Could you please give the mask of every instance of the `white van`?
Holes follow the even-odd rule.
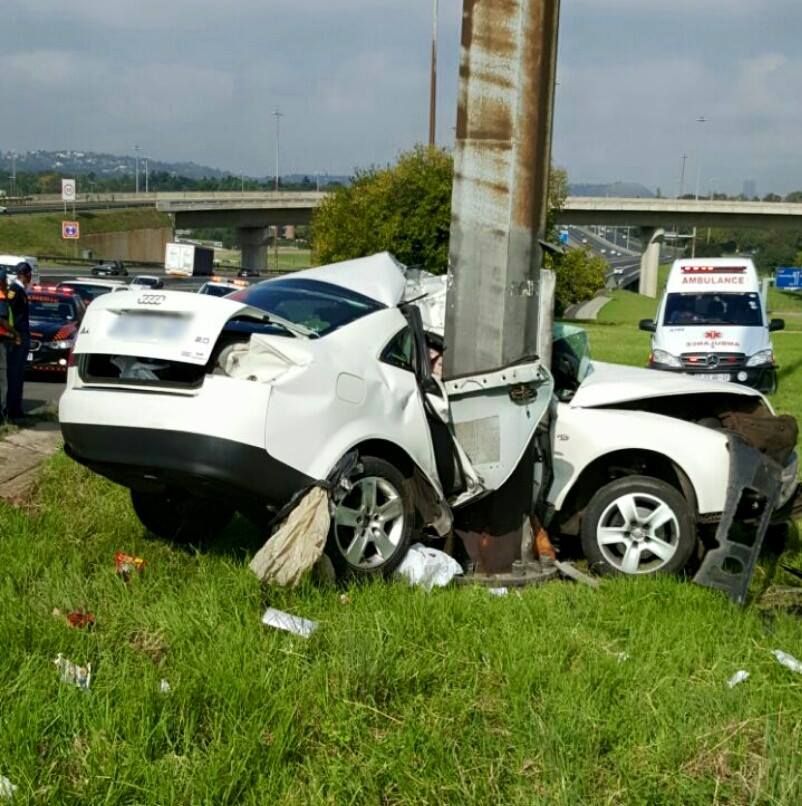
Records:
[[[770,333],[785,328],[784,320],[778,319],[768,320],[765,302],[761,297],[757,272],[752,261],[744,258],[702,258],[675,261],[670,272],[665,292],[660,302],[656,320],[641,320],[639,329],[653,333],[649,368],[690,374],[703,379],[741,383],[768,393],[775,391],[777,382],[776,367]]]

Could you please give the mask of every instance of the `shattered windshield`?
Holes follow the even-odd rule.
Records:
[[[385,308],[382,304],[360,294],[335,285],[315,280],[286,278],[257,284],[231,294],[227,298],[258,308],[292,323],[303,326],[319,336],[324,336],[364,316]]]
[[[667,296],[663,325],[726,325],[759,327],[763,325],[762,308],[759,295],[755,293],[672,293]]]

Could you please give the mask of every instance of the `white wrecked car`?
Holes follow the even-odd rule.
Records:
[[[780,521],[797,489],[796,425],[792,418],[778,418],[763,394],[740,385],[697,380],[687,376],[591,361],[586,332],[579,328],[559,325],[555,328],[551,370],[555,381],[555,404],[550,421],[551,450],[543,455],[548,465],[543,476],[552,478],[542,509],[553,533],[579,537],[584,555],[598,569],[632,575],[683,569],[702,549],[700,533],[706,532],[717,547],[702,564],[696,579],[732,591],[744,591],[763,536],[751,547],[742,548],[726,539],[733,520],[750,520],[765,512],[764,533],[771,515]],[[443,340],[447,279],[410,269],[406,296],[420,307],[426,332]],[[760,498],[774,498],[770,506],[761,508]],[[767,478],[776,470],[778,490]]]
[[[627,575],[682,569],[699,546],[699,525],[722,523],[725,538],[744,487],[757,486],[772,501],[767,513],[790,499],[796,486],[796,457],[786,450],[781,492],[747,474],[763,467],[763,457],[723,429],[728,413],[774,415],[761,394],[744,387],[702,382],[687,377],[590,362],[582,331],[560,333],[555,345],[554,381],[536,359],[482,375],[440,381],[432,371],[432,353],[441,347],[445,279],[405,270],[387,254],[307,271],[255,285],[222,299],[168,292],[105,296],[93,303],[81,328],[59,412],[67,451],[73,458],[131,489],[134,507],[143,523],[159,536],[192,540],[221,529],[237,509],[251,516],[282,505],[314,481],[328,478],[346,456],[358,453],[360,469],[337,494],[329,552],[341,569],[389,572],[403,558],[413,531],[428,526],[445,534],[467,505],[500,488],[510,478],[535,438],[540,443],[536,499],[553,532],[579,536],[590,562]],[[751,574],[752,555],[741,554],[739,584]],[[726,557],[714,557],[716,574]]]
[[[67,454],[97,472],[130,488],[134,508],[144,525],[159,536],[193,541],[221,530],[237,510],[263,520],[267,509],[284,506],[295,493],[329,476],[347,455],[358,454],[358,469],[338,489],[330,543],[332,559],[341,569],[387,573],[403,559],[415,529],[429,525],[442,535],[451,529],[453,510],[501,486],[517,467],[549,407],[553,391],[553,380],[536,359],[492,372],[442,383],[432,375],[419,311],[415,305],[400,305],[407,282],[402,268],[390,255],[381,254],[253,285],[223,299],[168,291],[99,297],[93,304],[78,335],[59,412]]]

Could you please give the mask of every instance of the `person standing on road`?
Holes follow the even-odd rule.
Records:
[[[23,390],[25,369],[30,346],[29,306],[26,290],[31,281],[32,273],[30,265],[23,262],[16,266],[16,278],[9,288],[7,294],[13,322],[18,337],[17,342],[6,346],[8,387],[6,408],[8,419],[13,421],[23,419]]]
[[[0,425],[4,424],[6,417],[7,393],[8,388],[7,377],[6,345],[14,345],[19,338],[13,326],[13,320],[8,300],[7,274],[5,268],[0,268]]]

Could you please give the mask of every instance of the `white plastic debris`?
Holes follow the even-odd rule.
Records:
[[[743,670],[739,670],[729,678],[727,682],[727,686],[731,689],[740,684],[744,682],[750,677],[750,672]]]
[[[268,608],[263,615],[262,620],[263,624],[307,638],[317,629],[318,625],[316,622],[305,619],[273,608]]]
[[[779,663],[793,672],[802,674],[802,662],[801,662],[793,656],[781,650],[773,650],[772,653]]]
[[[11,800],[14,796],[14,794],[18,787],[11,782],[7,777],[0,775],[0,799]]]
[[[60,671],[60,678],[61,682],[73,685],[79,688],[86,690],[90,689],[91,679],[91,662],[84,666],[80,666],[64,658],[63,654],[59,653],[57,657],[53,662]]]
[[[159,686],[159,690],[161,694],[166,694],[171,692],[171,687],[169,683],[166,679],[161,679]]]
[[[463,573],[461,566],[453,558],[441,551],[417,543],[411,546],[402,562],[395,571],[396,575],[406,579],[409,584],[420,586],[429,591],[434,587],[443,587],[449,584],[454,577]]]
[[[498,597],[503,597],[508,595],[509,591],[507,587],[494,587],[492,588],[488,588],[488,593],[493,596]]]
[[[623,663],[630,659],[630,654],[624,651],[617,652],[615,656],[619,663]]]

